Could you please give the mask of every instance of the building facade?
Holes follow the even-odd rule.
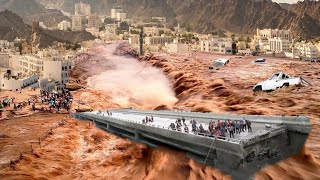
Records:
[[[160,36],[154,36],[150,37],[145,37],[145,45],[165,45],[167,43],[171,43],[173,42],[173,38],[172,37]]]
[[[10,66],[10,62],[9,58],[10,58],[9,54],[5,53],[0,53],[0,68],[9,68]]]
[[[288,40],[280,38],[271,38],[268,40],[269,44],[269,50],[276,53],[289,52],[292,50],[291,47],[292,42]]]
[[[280,38],[285,40],[292,41],[292,34],[290,30],[286,30],[272,29],[257,29],[257,34],[255,35],[255,39],[259,39],[257,40],[263,39]]]
[[[311,42],[307,43],[303,41],[301,42],[296,42],[293,48],[293,55],[296,56],[301,57],[299,58],[303,60],[310,61],[319,62],[320,60],[320,53],[317,47],[313,44]]]
[[[201,40],[200,43],[200,50],[206,52],[211,52],[221,54],[232,54],[232,40],[228,38],[214,38],[210,40]]]
[[[76,3],[75,6],[75,15],[85,15],[87,16],[91,14],[91,5],[89,4],[84,3],[80,2],[81,3]]]
[[[72,16],[72,30],[75,31],[82,31],[84,29],[83,25],[83,21],[84,17],[81,15],[76,15]]]
[[[118,18],[118,14],[120,13],[124,13],[124,11],[122,7],[118,6],[111,9],[111,18],[116,19]]]
[[[97,15],[92,14],[88,16],[88,28],[94,28],[98,29],[100,28],[101,20],[100,22],[100,17]]]
[[[58,23],[58,28],[59,30],[68,31],[66,30],[71,29],[71,23],[69,21],[63,20],[62,22]]]

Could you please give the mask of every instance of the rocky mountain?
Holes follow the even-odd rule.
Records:
[[[299,15],[307,14],[314,19],[318,21],[320,21],[320,1],[316,1],[306,0],[302,2],[298,2],[298,3],[291,6],[291,11]]]
[[[51,26],[55,25],[63,20],[68,20],[69,18],[63,15],[61,11],[54,9],[47,9],[42,5],[36,1],[34,0],[0,0],[0,11],[2,11],[6,9],[15,13],[22,17],[25,22],[31,24],[32,21],[39,21],[44,22],[45,25],[50,27]]]
[[[133,0],[83,0],[81,1],[91,4],[93,11],[105,14],[110,14],[110,9],[114,6],[120,5],[126,10],[130,18],[139,19],[146,19],[152,16],[165,16],[173,26],[178,22],[184,26],[188,26],[192,29],[199,32],[210,32],[220,28],[237,33],[246,34],[253,34],[256,28],[268,28],[291,29],[296,36],[311,37],[319,37],[320,33],[319,6],[320,2],[308,1],[301,2],[293,6],[292,10],[285,9],[277,3],[272,2],[269,0]],[[74,3],[81,0],[37,0],[44,5],[53,4],[59,9],[73,13],[74,11]]]
[[[0,39],[4,39],[12,41],[17,37],[25,39],[29,42],[33,42],[41,47],[46,47],[50,45],[57,40],[57,42],[76,43],[81,42],[87,40],[91,40],[95,38],[94,36],[89,33],[85,31],[79,32],[69,32],[57,30],[53,30],[37,29],[35,32],[30,25],[24,23],[22,19],[14,13],[5,9],[4,11],[0,12]]]

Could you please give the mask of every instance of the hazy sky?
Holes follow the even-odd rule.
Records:
[[[301,0],[273,0],[274,2],[283,3],[291,3],[289,4],[295,3],[299,1],[303,1]]]

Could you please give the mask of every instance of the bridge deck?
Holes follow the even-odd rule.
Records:
[[[263,135],[266,134],[271,131],[282,128],[279,124],[272,124],[271,123],[270,128],[266,128],[265,123],[254,123],[253,121],[252,126],[252,132],[249,133],[248,131],[242,132],[239,134],[234,134],[235,138],[231,138],[236,141],[246,141],[255,137],[259,135]],[[109,111],[112,112],[112,116],[109,116],[109,118],[114,118],[120,120],[124,120],[133,122],[138,124],[142,124],[142,120],[146,118],[146,114],[142,113],[136,113],[131,111],[125,112]],[[165,117],[160,115],[152,115],[154,120],[154,122],[150,122],[143,125],[157,127],[159,128],[168,129],[171,123],[175,123],[176,119],[176,118],[169,117]],[[186,119],[186,123],[189,129],[189,134],[193,134],[193,132],[191,132],[192,126],[190,122],[190,120],[195,118],[184,118]],[[208,130],[209,122],[201,121],[201,119],[199,124],[198,122],[198,126],[201,124],[205,130]],[[93,114],[101,116],[108,116],[107,111],[101,111],[102,115],[95,111],[90,113]],[[226,133],[226,137],[228,138],[230,133]],[[181,133],[185,133],[182,127],[181,132]],[[217,124],[217,120],[213,119],[211,120],[215,121]],[[199,122],[197,118],[196,120]]]

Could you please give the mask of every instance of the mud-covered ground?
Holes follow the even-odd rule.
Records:
[[[232,55],[230,65],[214,70],[207,69],[214,59],[223,56],[200,52],[146,55],[138,60],[128,56],[123,56],[127,52],[127,47],[122,47],[114,54],[116,45],[99,45],[94,47],[87,53],[79,57],[72,75],[75,80],[79,79],[86,88],[73,92],[75,96],[74,108],[103,109],[125,107],[134,107],[140,109],[157,109],[174,108],[205,112],[211,111],[221,113],[283,115],[292,115],[303,114],[311,117],[313,128],[305,148],[296,156],[265,168],[256,174],[256,179],[320,179],[320,138],[319,134],[320,98],[320,64],[280,59],[267,58],[267,65],[256,65],[252,64],[253,57],[247,57],[237,58]],[[0,171],[0,179],[25,179],[32,178],[55,179],[222,179],[231,178],[212,168],[200,165],[186,157],[183,153],[163,148],[151,149],[141,145],[137,145],[97,129],[87,122],[78,122],[65,115],[48,116],[36,114],[29,118],[22,118],[12,119],[0,122],[1,133],[0,142],[0,161],[2,165]],[[302,76],[314,86],[302,87],[291,87],[270,93],[252,94],[252,86],[279,71],[287,72],[289,75]],[[21,156],[17,146],[27,150]],[[8,127],[20,126],[23,132]],[[38,141],[40,136],[45,138],[41,139],[41,148]],[[32,152],[29,145],[33,143],[34,147]],[[13,159],[11,165],[8,160]]]

